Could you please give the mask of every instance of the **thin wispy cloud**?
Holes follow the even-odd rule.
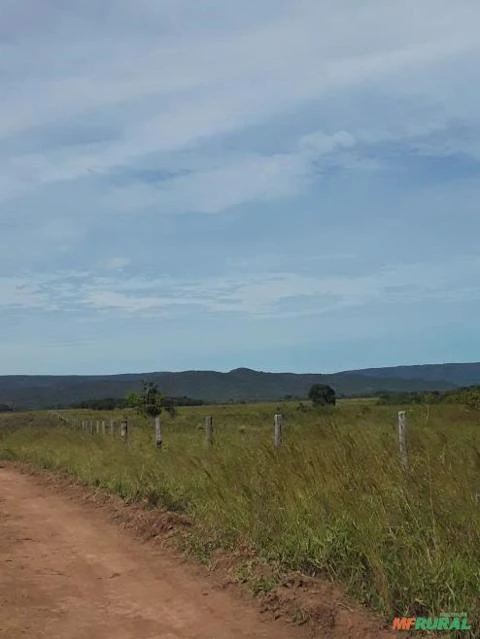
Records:
[[[332,275],[326,276],[302,275],[285,272],[246,272],[241,276],[198,278],[147,278],[140,276],[100,276],[94,273],[60,273],[56,276],[36,274],[0,279],[0,307],[5,309],[22,307],[43,312],[108,309],[116,313],[122,312],[141,316],[145,313],[169,313],[173,318],[179,307],[198,307],[209,313],[238,313],[246,315],[272,317],[285,302],[300,302],[299,308],[292,313],[299,316],[305,313],[320,316],[324,313],[351,307],[363,307],[373,303],[412,302],[443,297],[449,300],[460,301],[471,298],[480,299],[480,288],[476,286],[476,274],[480,268],[480,261],[476,256],[445,263],[421,263],[385,268],[378,272],[345,276]],[[126,260],[114,257],[108,265],[118,271],[126,266]]]

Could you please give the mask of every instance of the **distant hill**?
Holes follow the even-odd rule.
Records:
[[[457,386],[469,386],[478,384],[480,379],[480,363],[446,363],[444,364],[433,364],[422,365],[402,366],[383,368],[374,368],[348,371],[342,374],[357,376],[359,375],[372,377],[376,379],[389,378],[393,378],[407,380],[417,380],[435,382],[439,380],[443,380],[450,384]]]
[[[480,384],[480,363],[391,367],[340,372],[333,374],[304,374],[259,372],[246,368],[238,368],[227,373],[208,371],[164,372],[102,376],[0,376],[0,403],[13,404],[18,408],[44,408],[56,405],[66,405],[94,398],[118,398],[138,389],[143,379],[157,383],[162,392],[173,397],[187,397],[213,402],[279,400],[288,395],[296,397],[306,397],[309,387],[316,382],[330,384],[341,396],[366,395],[384,391],[399,392],[446,390],[468,385]]]

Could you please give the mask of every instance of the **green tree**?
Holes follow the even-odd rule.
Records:
[[[314,406],[319,406],[336,405],[336,394],[334,389],[328,385],[322,384],[315,384],[310,387],[308,394],[308,397],[311,401]]]
[[[134,408],[140,413],[148,417],[154,418],[158,416],[165,410],[174,418],[176,414],[176,409],[173,400],[166,397],[159,391],[157,385],[153,383],[143,381],[142,390],[138,393],[131,393],[127,395],[127,402],[130,407]]]

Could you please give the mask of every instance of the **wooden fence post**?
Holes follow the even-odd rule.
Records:
[[[102,434],[105,435],[106,433],[106,426],[105,421],[102,421]]]
[[[213,419],[211,416],[207,416],[206,418],[205,416],[205,430],[206,444],[209,446],[213,446]]]
[[[128,422],[126,418],[124,418],[121,423],[120,430],[120,435],[121,437],[124,441],[126,443],[128,439]]]
[[[115,421],[112,419],[110,423],[110,431],[112,436],[116,435],[115,434]]]
[[[409,464],[408,461],[407,438],[407,428],[406,411],[398,411],[398,426],[399,442],[401,461],[405,469],[408,469]]]
[[[100,432],[100,423],[97,419],[96,424],[96,434],[99,434]]]
[[[277,450],[280,446],[282,441],[283,425],[283,416],[280,414],[275,414],[274,419],[274,444]]]
[[[161,422],[160,416],[156,416],[155,419],[155,444],[157,448],[158,449],[162,448],[163,441],[162,437]]]
[[[93,436],[94,430],[94,424],[93,420],[90,420],[90,432]]]

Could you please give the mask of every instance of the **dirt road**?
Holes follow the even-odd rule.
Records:
[[[109,521],[103,514],[81,504],[38,482],[33,478],[7,466],[0,468],[0,638],[5,639],[171,639],[291,639],[298,636],[297,629],[286,624],[265,619],[250,606],[230,593],[215,590],[206,578],[198,577],[172,557],[165,556],[139,541]]]

